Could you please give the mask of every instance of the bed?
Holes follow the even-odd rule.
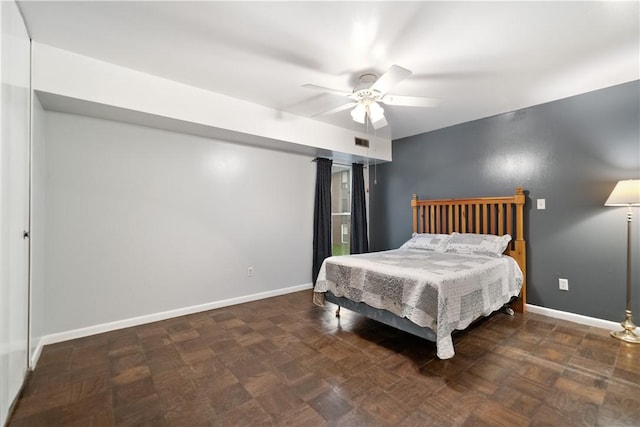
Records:
[[[414,194],[411,201],[413,212],[413,236],[398,249],[366,254],[329,257],[323,262],[314,289],[314,302],[322,306],[326,300],[338,305],[338,311],[342,307],[436,343],[437,356],[444,360],[454,356],[452,332],[464,329],[474,321],[506,306],[518,312],[524,312],[526,303],[526,259],[523,210],[525,199],[522,188],[518,186],[515,195],[507,196],[457,199],[421,200]]]

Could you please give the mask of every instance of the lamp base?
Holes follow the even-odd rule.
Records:
[[[620,331],[610,331],[611,336],[615,338],[629,343],[640,344],[640,337],[634,333],[636,326],[632,321],[631,316],[631,311],[627,309],[626,314],[626,319],[620,324],[624,330]]]

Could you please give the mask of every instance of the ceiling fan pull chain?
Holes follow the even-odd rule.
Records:
[[[374,185],[377,185],[377,161],[374,161]],[[374,127],[374,142],[377,135],[377,131]]]

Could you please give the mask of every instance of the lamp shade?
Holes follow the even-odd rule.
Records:
[[[621,180],[618,182],[606,201],[604,206],[630,206],[628,205],[640,206],[640,180],[628,179],[630,180]]]

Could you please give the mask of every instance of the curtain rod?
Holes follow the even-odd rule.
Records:
[[[341,166],[350,167],[353,165],[351,164],[347,164],[336,162],[332,160],[332,164],[338,165]],[[317,162],[318,158],[315,158],[310,161],[312,162]],[[358,163],[361,164],[366,167],[367,166],[363,163]],[[332,159],[327,159],[330,160]],[[357,163],[359,162],[354,162]]]

